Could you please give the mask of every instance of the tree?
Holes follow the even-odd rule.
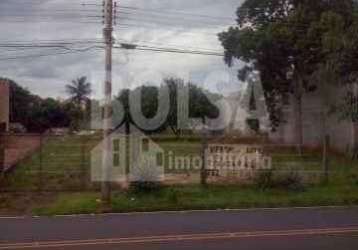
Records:
[[[205,118],[213,118],[218,117],[219,111],[215,105],[211,101],[219,100],[219,96],[212,93],[204,90],[196,85],[190,82],[186,83],[182,79],[178,78],[167,78],[163,80],[165,85],[169,90],[170,100],[170,109],[167,121],[166,122],[166,126],[169,127],[176,136],[180,135],[182,131],[182,127],[178,125],[179,114],[180,110],[178,110],[178,90],[188,88],[189,98],[188,97],[189,105],[189,110],[188,114],[190,118],[197,118],[201,119],[205,123]],[[189,129],[189,124],[182,124]]]
[[[75,79],[77,80],[72,80],[71,84],[66,85],[66,91],[70,96],[71,101],[75,102],[78,106],[84,105],[83,104],[89,99],[88,97],[91,93],[92,92],[91,87],[91,83],[87,82],[87,78],[84,76],[82,77]]]
[[[220,34],[219,37],[225,49],[225,61],[230,66],[235,58],[241,60],[247,64],[239,73],[240,79],[245,80],[248,75],[255,70],[259,70],[273,131],[283,121],[281,110],[285,96],[293,94],[295,100],[296,120],[296,136],[297,144],[302,145],[303,138],[302,129],[302,97],[304,93],[316,90],[318,83],[311,80],[314,73],[327,55],[322,42],[328,32],[323,29],[322,22],[329,13],[342,17],[344,25],[348,25],[353,19],[352,11],[354,4],[351,0],[314,1],[306,0],[246,0],[242,6],[238,8],[238,26]]]
[[[72,123],[72,128],[76,130],[79,129],[81,121],[85,119],[86,114],[88,114],[88,104],[90,100],[89,96],[92,92],[91,87],[91,83],[87,82],[87,78],[84,76],[79,78],[78,77],[75,81],[74,79],[71,84],[66,85],[66,92],[70,95],[70,99],[74,104],[75,102],[75,110],[71,107]]]
[[[55,99],[49,98],[44,99],[38,96],[33,94],[28,90],[24,88],[12,80],[8,79],[10,86],[10,123],[20,123],[26,127],[29,132],[43,132],[48,129],[52,127],[65,127],[69,126],[70,121],[70,117],[63,104]]]
[[[141,102],[143,115],[148,118],[152,118],[156,115],[158,108],[158,96],[165,86],[169,92],[169,113],[164,123],[155,130],[149,130],[141,129],[147,133],[160,132],[168,128],[176,135],[179,136],[182,131],[178,123],[178,101],[177,97],[179,88],[188,87],[189,93],[189,116],[192,118],[199,118],[203,120],[207,117],[214,118],[218,115],[218,109],[210,102],[208,96],[215,100],[218,96],[202,89],[191,83],[185,83],[182,79],[174,78],[166,78],[160,87],[150,86],[142,86],[132,90],[127,89],[121,90],[116,98],[122,105],[124,113],[124,120],[116,127],[121,127],[124,123],[127,127],[131,124],[138,127],[135,123],[131,113],[130,112],[129,95],[135,92],[141,92]]]

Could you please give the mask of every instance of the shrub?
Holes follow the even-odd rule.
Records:
[[[162,169],[156,165],[153,161],[144,161],[139,164],[135,166],[131,169],[131,175],[132,181],[130,187],[130,191],[137,193],[147,193],[157,191],[162,188],[161,179]]]
[[[140,194],[141,193],[148,193],[155,192],[159,191],[162,187],[162,185],[160,182],[150,181],[134,181],[136,182],[131,182],[129,191],[131,192]]]
[[[168,199],[169,202],[175,204],[177,204],[179,200],[179,192],[176,190],[172,188],[171,187],[168,191],[167,195]]]
[[[264,171],[260,171],[254,179],[254,185],[259,189],[263,191],[264,191],[270,188],[274,187],[273,172],[272,170],[266,170]]]
[[[296,172],[291,172],[289,173],[284,175],[280,177],[277,181],[276,185],[278,188],[282,188],[289,191],[293,191],[300,192],[305,190],[305,187],[303,183],[302,177]]]
[[[284,189],[289,191],[293,191],[297,192],[304,191],[305,189],[302,178],[301,177],[297,172],[290,172],[290,173],[279,176],[275,176],[273,170],[267,170],[263,171],[259,171],[254,181],[255,186],[260,190],[264,191],[271,188],[277,188]]]

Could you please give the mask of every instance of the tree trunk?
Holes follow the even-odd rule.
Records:
[[[204,130],[202,136],[202,150],[201,154],[202,160],[202,164],[200,174],[200,181],[202,186],[205,187],[207,186],[207,168],[206,170],[207,156],[208,140],[207,136],[208,130],[207,132],[205,117],[204,118],[203,116],[202,121],[204,125]]]
[[[239,102],[238,103],[234,103],[234,110],[233,115],[231,119],[229,127],[229,131],[230,133],[234,131],[236,128],[236,120],[240,104],[239,105],[240,95],[239,93],[238,95],[235,99]]]
[[[202,186],[205,187],[207,186],[207,172],[206,165],[207,161],[206,154],[208,144],[207,141],[206,135],[204,135],[202,139],[202,163],[200,175],[200,181]]]
[[[323,105],[322,112],[322,134],[321,132],[322,138],[322,167],[324,175],[324,179],[325,183],[327,183],[329,178],[329,152],[330,142],[330,138],[327,127],[327,113],[324,106]]]
[[[358,122],[353,122],[353,137],[352,158],[354,160],[358,159]]]

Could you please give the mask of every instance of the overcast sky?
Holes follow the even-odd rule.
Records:
[[[242,0],[120,0],[117,5],[129,8],[119,9],[114,35],[118,42],[133,42],[149,46],[224,52],[215,34],[235,23],[235,10],[241,4]],[[102,35],[101,5],[102,1],[84,0],[0,0],[0,43],[19,42],[35,43],[47,40],[71,41],[79,38],[83,43],[74,44],[71,48],[82,49],[90,47],[94,43],[86,43],[82,40],[101,41]],[[82,76],[87,76],[93,85],[94,96],[101,96],[104,73],[104,51],[100,49],[94,49],[82,53],[59,49],[27,49],[13,51],[8,49],[0,48],[0,76],[11,78],[40,96],[65,97],[65,85],[75,78]],[[224,63],[222,57],[195,55],[162,53],[145,51],[132,51],[114,50],[113,92],[117,93],[121,88],[132,87],[147,83],[156,84],[160,83],[164,77],[171,76],[181,77],[201,84],[208,89],[226,94],[240,88],[236,75],[237,68],[229,69]],[[31,55],[45,55],[54,53],[68,53],[61,55],[33,57]],[[83,2],[91,5],[82,6]],[[141,9],[134,9],[130,7],[136,7]]]

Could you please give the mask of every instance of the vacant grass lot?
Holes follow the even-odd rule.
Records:
[[[43,138],[43,146],[35,153],[18,164],[11,173],[7,174],[2,183],[2,188],[12,191],[35,191],[40,190],[44,191],[69,190],[73,189],[78,190],[85,187],[90,181],[89,171],[90,165],[90,153],[93,147],[102,139],[97,135],[95,136],[76,136],[54,137]]]
[[[147,193],[120,192],[117,188],[113,193],[112,204],[105,206],[101,203],[97,184],[90,183],[90,152],[101,140],[101,136],[68,136],[63,138],[58,137],[45,140],[42,150],[34,154],[19,164],[13,173],[2,179],[2,185],[8,191],[16,191],[16,193],[8,192],[0,193],[0,214],[32,214],[43,215],[85,213],[118,212],[199,209],[235,208],[297,206],[336,205],[358,205],[358,163],[334,155],[330,157],[330,170],[329,183],[317,182],[313,184],[306,184],[304,189],[298,191],[275,187],[261,190],[254,185],[248,186],[237,185],[227,186],[211,185],[206,188],[196,185],[163,187],[159,191]],[[305,151],[303,155],[298,155],[293,148],[276,150],[271,153],[273,160],[273,165],[276,171],[298,172],[308,175],[322,171],[320,153]],[[164,140],[155,139],[157,143],[165,150],[166,155],[170,152],[178,156],[195,156],[200,155],[202,149],[200,139]],[[165,166],[167,170],[168,161],[166,157]]]

